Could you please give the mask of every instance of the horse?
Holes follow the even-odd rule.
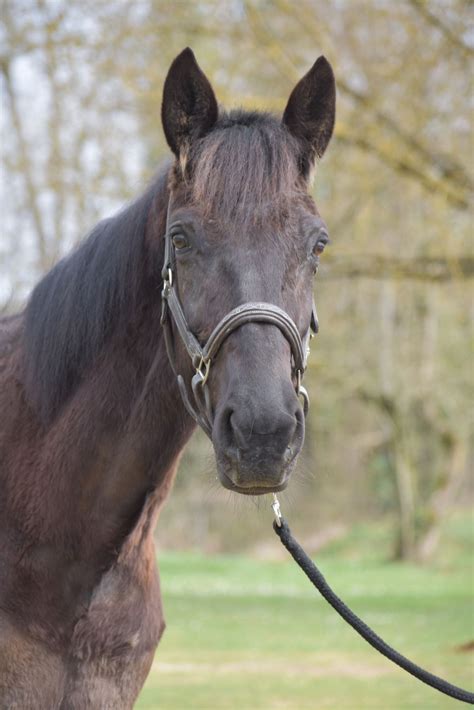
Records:
[[[59,262],[37,283],[22,313],[1,319],[0,330],[0,704],[3,709],[41,710],[131,709],[146,679],[165,625],[152,535],[162,506],[172,486],[181,453],[198,423],[206,427],[214,448],[219,479],[225,488],[249,496],[283,489],[288,482],[304,440],[304,416],[299,382],[312,314],[312,286],[321,253],[328,242],[327,228],[308,192],[315,164],[325,151],[333,131],[335,116],[335,79],[329,62],[321,56],[292,90],[283,115],[219,108],[211,85],[188,47],[171,64],[163,89],[162,125],[172,156],[161,167],[143,194],[113,217],[101,221],[72,253]],[[213,361],[204,351],[212,339]]]

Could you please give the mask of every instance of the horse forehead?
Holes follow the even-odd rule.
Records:
[[[226,250],[222,261],[218,268],[222,267],[224,271],[234,285],[242,294],[254,292],[255,288],[264,285],[268,288],[274,288],[279,290],[288,273],[289,263],[289,258],[286,251],[280,251],[273,243],[249,242],[241,242],[231,246]]]
[[[228,216],[215,211],[209,223],[211,228],[210,232],[217,240],[231,244],[237,248],[242,247],[246,253],[269,253],[282,257],[287,253],[291,254],[292,248],[297,244],[304,220],[304,216],[299,208],[299,204],[290,207],[286,202],[283,206],[276,201],[260,206],[254,206],[244,215]]]

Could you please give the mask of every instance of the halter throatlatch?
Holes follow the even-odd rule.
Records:
[[[173,244],[169,228],[169,205],[165,238],[165,255],[162,273],[163,282],[161,323],[163,327],[168,358],[176,376],[179,389],[186,409],[211,439],[212,437],[213,413],[209,390],[207,383],[210,373],[211,365],[227,337],[236,329],[247,323],[267,323],[278,327],[290,345],[292,356],[292,374],[294,378],[297,395],[302,397],[305,416],[309,407],[308,393],[301,383],[307,364],[310,336],[318,332],[318,323],[314,300],[312,310],[311,325],[303,339],[294,322],[284,310],[273,304],[262,302],[248,302],[233,309],[223,317],[216,326],[203,346],[199,342],[189,327],[178,296],[174,274],[175,261]],[[195,373],[191,379],[190,388],[176,369],[176,360],[171,317],[191,360]]]

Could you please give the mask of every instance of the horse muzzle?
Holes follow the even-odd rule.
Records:
[[[304,441],[304,411],[289,380],[279,393],[274,391],[267,395],[252,391],[251,385],[243,388],[241,384],[238,391],[240,396],[236,402],[229,401],[217,411],[214,423],[212,439],[215,451],[220,481],[224,487],[240,493],[254,495],[283,490],[287,484]]]

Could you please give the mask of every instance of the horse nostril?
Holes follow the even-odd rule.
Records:
[[[294,413],[295,420],[296,424],[295,430],[296,432],[299,428],[304,427],[305,419],[305,415],[304,410],[300,403],[298,401],[298,405]]]
[[[235,411],[231,411],[228,418],[228,424],[230,439],[236,447],[240,458],[240,448],[244,448],[247,443],[245,432],[239,424],[238,416]]]
[[[257,451],[263,448],[276,454],[277,452],[288,462],[294,458],[298,433],[300,429],[302,413],[298,410],[293,412],[269,408],[259,413],[251,412],[245,406],[238,409],[228,410],[222,418],[223,428],[225,432],[226,446],[234,452],[238,450],[242,455],[253,450]]]

